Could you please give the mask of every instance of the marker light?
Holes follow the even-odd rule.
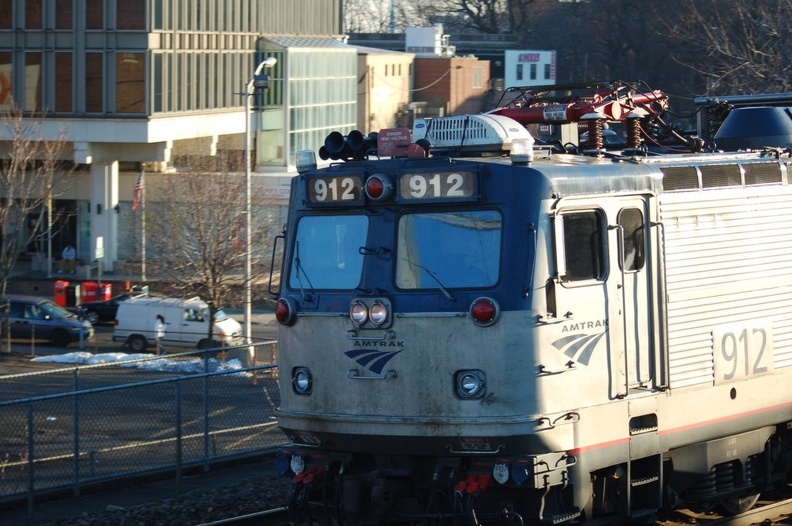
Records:
[[[295,159],[296,167],[298,173],[303,173],[318,169],[317,168],[317,163],[315,155],[312,150],[301,150],[296,152]]]
[[[369,310],[369,316],[372,322],[373,323],[378,326],[382,324],[387,321],[388,317],[388,311],[387,306],[379,302],[375,302]]]
[[[275,309],[275,316],[277,321],[283,325],[290,326],[296,321],[296,307],[291,299],[281,298],[276,302]]]
[[[512,465],[510,474],[513,481],[518,485],[522,485],[528,478],[528,472],[529,466],[526,464],[517,463]]]
[[[394,186],[390,177],[386,174],[374,174],[369,176],[365,184],[365,192],[369,199],[375,201],[383,201],[391,198],[394,192]]]
[[[304,367],[297,367],[293,369],[292,378],[292,385],[295,393],[301,395],[307,395],[311,393],[312,387],[312,376],[309,370]]]
[[[293,472],[297,475],[301,474],[305,469],[305,461],[303,457],[299,455],[293,455],[290,462],[290,467]]]
[[[355,324],[360,325],[364,324],[368,318],[368,310],[366,307],[366,305],[359,301],[352,302],[350,309],[350,317]]]
[[[493,477],[497,483],[502,485],[508,482],[510,469],[508,464],[504,463],[497,463],[493,468]]]
[[[457,396],[462,399],[478,399],[483,397],[486,393],[486,376],[481,370],[464,370],[459,371],[455,374],[456,392]]]
[[[511,144],[510,153],[510,157],[513,164],[526,164],[532,162],[534,158],[533,145],[534,147],[534,140],[532,136],[526,138],[514,139]]]
[[[499,307],[496,301],[489,298],[481,297],[475,300],[471,305],[470,312],[473,319],[476,324],[483,327],[492,325],[496,322],[499,312]]]

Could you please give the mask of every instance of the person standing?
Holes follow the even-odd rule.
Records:
[[[155,338],[157,353],[157,355],[165,355],[165,350],[161,342],[165,335],[165,329],[166,329],[164,317],[158,314],[156,317],[154,330],[155,332]]]
[[[75,274],[76,251],[72,244],[68,243],[64,248],[62,252],[62,257],[59,263],[59,269],[58,273],[63,273],[66,266],[68,266],[71,274]]]

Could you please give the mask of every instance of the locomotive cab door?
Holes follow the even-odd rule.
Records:
[[[654,222],[648,196],[627,196],[592,199],[563,198],[557,204],[554,216],[555,264],[554,303],[557,316],[568,319],[571,327],[586,338],[590,338],[582,348],[592,355],[598,352],[604,341],[609,375],[609,398],[622,398],[637,390],[644,391],[655,387],[656,361],[656,300],[652,286],[656,263],[649,229]],[[574,359],[588,358],[581,353]],[[603,329],[597,332],[598,323]]]

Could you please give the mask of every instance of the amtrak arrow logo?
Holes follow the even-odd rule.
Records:
[[[605,335],[605,332],[597,334],[591,334],[579,333],[566,336],[551,343],[554,347],[560,350],[564,350],[564,354],[569,357],[584,365],[588,365],[590,359],[593,352],[601,338]]]
[[[360,365],[367,368],[372,372],[379,375],[390,360],[400,353],[403,349],[395,351],[381,351],[373,349],[361,348],[362,349],[351,350],[343,353]]]

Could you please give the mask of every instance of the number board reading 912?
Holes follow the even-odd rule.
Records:
[[[363,194],[362,191],[362,176],[345,174],[337,176],[311,178],[307,180],[309,202],[315,204],[357,204],[362,203]]]
[[[410,200],[417,199],[443,199],[468,198],[475,195],[477,190],[477,181],[476,174],[464,171],[458,172],[446,172],[424,173],[404,174],[401,178],[399,188],[402,199]]]

